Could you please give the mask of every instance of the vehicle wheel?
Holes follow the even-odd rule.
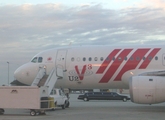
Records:
[[[31,116],[35,116],[36,115],[36,111],[32,110],[31,109],[30,114]]]
[[[126,102],[127,100],[127,98],[123,98],[123,101]]]
[[[87,97],[86,98],[85,96],[84,101],[89,101]]]
[[[68,101],[66,105],[66,108],[69,108],[70,102]]]
[[[46,115],[46,114],[44,110],[43,110],[39,112],[39,115]]]
[[[62,109],[65,109],[66,107],[66,101],[62,106],[61,104]]]
[[[1,115],[4,114],[5,110],[4,109],[0,109],[0,113]]]
[[[54,103],[56,108],[57,105],[57,102]]]

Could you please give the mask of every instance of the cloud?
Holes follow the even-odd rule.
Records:
[[[1,71],[7,71],[6,64],[6,60],[14,64],[22,64],[26,62],[34,55],[42,50],[43,50],[59,46],[69,45],[70,43],[73,45],[100,45],[127,44],[136,44],[141,43],[146,44],[165,43],[165,18],[164,9],[162,9],[164,2],[159,0],[157,3],[157,7],[146,7],[126,8],[118,10],[103,8],[101,4],[96,4],[92,5],[88,4],[70,7],[60,4],[42,4],[34,5],[30,4],[18,5],[20,6],[12,5],[0,6],[0,40],[1,44],[0,51],[1,60],[0,61]],[[11,72],[11,80],[13,75],[14,67]],[[5,74],[0,77],[6,78]],[[15,65],[15,69],[19,66]]]
[[[153,8],[159,8],[160,10],[160,8],[165,10],[165,1],[163,0],[144,0],[140,3],[137,3],[137,6],[140,7],[144,8],[148,7]]]

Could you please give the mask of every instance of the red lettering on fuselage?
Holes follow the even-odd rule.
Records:
[[[86,71],[86,65],[84,65],[82,70],[80,74],[80,69],[79,71],[78,66],[75,66],[75,69],[77,73],[80,80],[83,80],[84,79],[84,75]]]

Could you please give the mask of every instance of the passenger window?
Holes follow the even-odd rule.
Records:
[[[108,57],[107,56],[106,61],[110,61],[110,58]]]
[[[80,60],[79,56],[77,59],[78,63]]]
[[[101,95],[103,93],[99,92],[96,92],[93,94],[97,95]]]
[[[93,95],[93,93],[89,93],[86,95]]]
[[[134,60],[133,56],[131,56],[130,59],[132,62]]]
[[[96,61],[99,59],[96,57],[93,59]]]
[[[158,60],[158,57],[156,55],[155,60]]]
[[[112,94],[108,92],[106,92],[102,94],[106,95],[110,95]]]
[[[152,60],[152,56],[149,56],[148,60],[149,58],[150,62]]]
[[[92,59],[93,58],[89,57],[89,61],[92,61]]]
[[[115,57],[113,57],[113,61],[115,61]]]
[[[74,57],[72,57],[71,59],[72,63],[74,61]]]
[[[120,57],[118,57],[118,61],[121,61],[123,59]]]
[[[83,61],[86,61],[86,58],[84,56]]]
[[[41,57],[38,58],[38,63],[42,63],[43,58]]]
[[[102,57],[101,56],[100,61],[103,61],[105,59]]]
[[[143,61],[144,60],[147,58],[143,57]]]
[[[37,57],[33,58],[34,59],[30,62],[36,63],[37,61]]]
[[[124,60],[127,61],[127,57],[125,57]]]
[[[140,59],[140,57],[136,57],[136,60],[139,61]]]

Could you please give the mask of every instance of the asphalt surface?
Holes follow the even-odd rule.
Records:
[[[30,116],[29,112],[31,112],[29,110],[11,109],[5,109],[5,113],[4,115],[0,115],[0,120],[155,120],[159,119],[160,120],[164,120],[165,118],[165,103],[152,105],[143,105],[135,104],[130,101],[125,102],[121,101],[98,100],[88,101],[90,102],[85,102],[81,100],[77,100],[77,98],[79,94],[72,94],[70,99],[70,108],[62,109],[57,107],[55,111],[46,111],[46,115],[44,115]]]

